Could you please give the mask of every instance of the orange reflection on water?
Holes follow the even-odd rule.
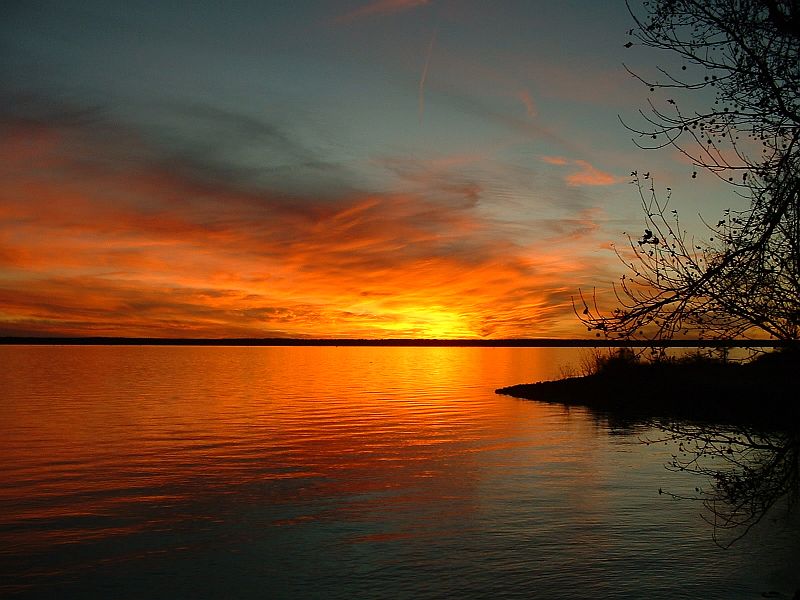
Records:
[[[263,524],[284,526],[317,521],[382,521],[386,529],[354,532],[354,539],[373,540],[423,534],[436,520],[469,521],[480,508],[486,479],[494,466],[527,459],[532,447],[537,461],[558,466],[563,446],[576,432],[552,427],[555,408],[496,396],[492,390],[504,384],[552,376],[553,360],[537,349],[467,348],[285,348],[109,347],[52,348],[0,348],[10,367],[5,376],[11,402],[3,406],[4,478],[12,483],[0,490],[0,500],[6,507],[4,522],[50,523],[36,535],[25,534],[26,544],[60,543],[71,536],[127,535],[143,526],[139,519],[128,528],[117,522],[127,514],[148,515],[144,521],[169,526],[169,515],[206,499],[231,494],[242,502],[273,506]],[[84,527],[64,531],[58,522],[84,521]]]
[[[0,595],[28,590],[41,598],[58,586],[78,598],[133,585],[132,597],[146,597],[148,589],[177,590],[172,597],[190,597],[196,581],[223,596],[231,589],[280,590],[285,597],[326,596],[318,590],[346,588],[353,598],[367,590],[409,588],[409,596],[425,596],[440,575],[453,577],[437,588],[449,591],[476,578],[499,590],[543,589],[554,598],[571,584],[586,598],[599,582],[635,598],[644,564],[653,565],[652,590],[680,566],[681,572],[698,571],[699,589],[707,589],[709,572],[739,582],[759,575],[752,569],[738,579],[741,566],[753,563],[748,549],[734,565],[707,551],[711,536],[692,506],[665,506],[657,491],[664,478],[663,455],[631,438],[621,443],[585,411],[494,395],[496,387],[557,376],[559,364],[579,361],[579,350],[479,348],[1,347],[0,453],[0,562],[12,576],[0,579]],[[294,593],[298,581],[314,587],[309,593]]]

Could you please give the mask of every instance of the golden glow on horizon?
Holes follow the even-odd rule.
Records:
[[[128,164],[114,159],[115,149],[126,140],[99,138],[81,130],[64,132],[42,126],[20,126],[6,134],[0,146],[0,173],[5,184],[0,192],[0,332],[5,335],[86,335],[164,337],[329,337],[492,338],[576,335],[579,331],[569,300],[582,281],[594,281],[597,270],[594,213],[585,212],[558,224],[552,235],[533,246],[513,240],[513,230],[478,213],[472,185],[435,191],[435,180],[430,180],[431,193],[354,194],[338,198],[290,197],[207,182],[148,164]],[[87,160],[86,156],[108,156],[108,162]]]
[[[460,314],[437,307],[410,306],[399,311],[389,332],[395,327],[401,337],[405,331],[419,331],[419,337],[441,339],[474,338],[479,337],[479,333],[473,330]],[[392,337],[391,332],[387,336]]]

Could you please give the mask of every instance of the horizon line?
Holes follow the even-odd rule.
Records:
[[[426,347],[652,347],[720,348],[729,347],[781,347],[789,344],[781,340],[713,339],[705,340],[696,338],[673,340],[620,340],[581,338],[519,338],[489,339],[387,338],[215,338],[186,338],[91,336],[1,336],[0,345],[142,345],[165,346],[348,346]]]

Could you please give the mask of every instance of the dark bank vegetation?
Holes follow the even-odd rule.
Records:
[[[753,360],[746,362],[728,361],[726,349],[685,354],[674,358],[661,351],[645,354],[629,348],[620,348],[615,350],[594,352],[580,364],[566,369],[564,379],[515,385],[499,389],[498,393],[529,399],[588,407],[596,412],[636,422],[650,422],[661,419],[680,419],[721,424],[753,424],[765,429],[796,428],[800,422],[800,402],[796,402],[796,378],[800,364],[800,351],[794,348],[761,354]]]

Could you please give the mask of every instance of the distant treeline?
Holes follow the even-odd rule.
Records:
[[[781,347],[784,343],[777,340],[701,340],[697,339],[667,340],[652,342],[641,340],[573,339],[539,338],[511,339],[351,339],[347,338],[325,339],[297,338],[136,338],[114,337],[0,337],[0,345],[118,345],[133,346],[137,345],[158,346],[371,346],[398,347],[648,347],[652,346],[688,348]]]

